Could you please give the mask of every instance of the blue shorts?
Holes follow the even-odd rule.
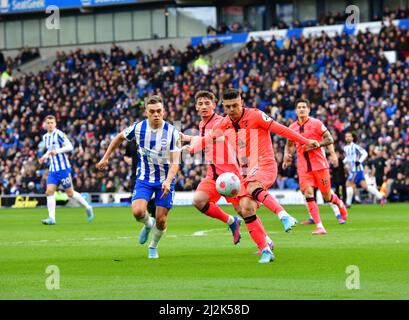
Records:
[[[349,173],[347,180],[348,182],[352,182],[356,185],[360,185],[358,184],[362,181],[365,181],[364,171],[358,171],[354,173],[354,172]]]
[[[132,195],[131,201],[139,199],[144,199],[149,202],[151,199],[154,192],[155,194],[155,205],[171,209],[173,204],[174,197],[175,191],[175,185],[173,181],[170,187],[170,191],[168,195],[162,199],[159,198],[163,195],[162,188],[162,182],[155,183],[151,183],[138,179],[137,178],[135,185]]]
[[[53,172],[48,172],[47,185],[53,184],[51,185],[57,185],[62,184],[63,188],[66,189],[70,188],[74,185],[72,185],[71,172],[71,168],[67,169]]]

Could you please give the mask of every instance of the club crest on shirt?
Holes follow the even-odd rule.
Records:
[[[262,111],[262,116],[263,120],[264,120],[268,122],[269,122],[273,119],[272,118],[268,116],[268,115],[263,112]]]
[[[161,145],[162,147],[166,147],[167,143],[167,139],[161,139]]]

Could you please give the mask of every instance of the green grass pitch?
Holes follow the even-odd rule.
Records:
[[[160,260],[147,259],[147,245],[141,246],[136,242],[141,226],[134,221],[129,208],[95,208],[95,221],[87,224],[84,209],[57,208],[57,226],[42,226],[40,220],[46,217],[46,209],[0,209],[0,299],[239,299],[409,299],[409,204],[389,204],[382,208],[377,205],[355,205],[350,211],[350,218],[346,225],[338,225],[329,207],[320,205],[321,215],[328,232],[325,236],[311,236],[312,226],[298,225],[293,233],[285,233],[279,220],[263,207],[259,212],[267,230],[275,242],[276,261],[262,266],[258,261],[255,248],[243,223],[241,244],[233,246],[230,232],[221,222],[208,218],[191,207],[177,207],[171,211],[168,223],[168,231],[159,246]],[[60,270],[60,290],[46,290],[46,267],[55,264]],[[351,265],[358,266],[360,289],[348,289],[346,268]],[[285,206],[299,220],[306,218],[305,206]],[[229,213],[233,213],[232,207],[224,207]]]

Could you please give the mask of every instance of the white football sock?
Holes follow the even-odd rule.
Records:
[[[166,231],[166,228],[165,230],[161,230],[157,229],[156,224],[153,227],[152,234],[152,238],[149,247],[153,248],[157,248],[158,246],[158,244],[162,236]]]
[[[289,216],[289,214],[285,211],[280,211],[278,214],[278,216],[280,220],[285,216]]]
[[[347,187],[347,196],[346,203],[349,207],[352,203],[352,200],[354,192],[353,187]]]
[[[229,218],[227,222],[228,225],[232,225],[234,222],[234,217],[230,215],[229,214]]]
[[[49,217],[53,219],[55,221],[56,202],[55,196],[53,195],[51,196],[47,196],[47,206],[49,214]]]
[[[141,218],[138,218],[137,221],[142,223],[148,228],[152,228],[153,226],[153,220],[148,212],[146,210],[145,216]]]
[[[73,196],[72,198],[78,202],[79,204],[88,209],[92,207],[88,204],[88,203],[81,195],[81,194],[76,191],[74,191]]]
[[[316,225],[317,227],[318,228],[323,228],[324,229],[322,222],[320,222]]]
[[[383,197],[381,193],[379,192],[375,186],[368,186],[367,191],[368,189],[368,192],[375,196],[377,199],[378,200],[382,199]]]
[[[271,238],[270,238],[267,234],[265,238],[267,243],[269,244],[273,242]]]
[[[337,205],[333,204],[334,203],[329,203],[329,204],[332,209],[335,216],[336,217],[338,217],[340,215],[340,211]]]

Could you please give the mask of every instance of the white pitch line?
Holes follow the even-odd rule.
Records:
[[[48,244],[52,244],[56,242],[63,243],[73,242],[90,241],[95,241],[118,240],[127,240],[136,239],[136,237],[124,236],[119,237],[115,237],[111,238],[107,237],[90,237],[79,239],[44,239],[38,240],[16,241],[10,241],[0,242],[0,246],[24,245]],[[201,230],[197,231],[192,234],[182,235],[182,237],[187,237],[208,236],[209,232],[225,230],[220,228],[219,229],[215,229]],[[228,232],[224,232],[222,233],[214,233],[211,235],[228,235]],[[177,238],[179,235],[167,235],[166,238]]]

